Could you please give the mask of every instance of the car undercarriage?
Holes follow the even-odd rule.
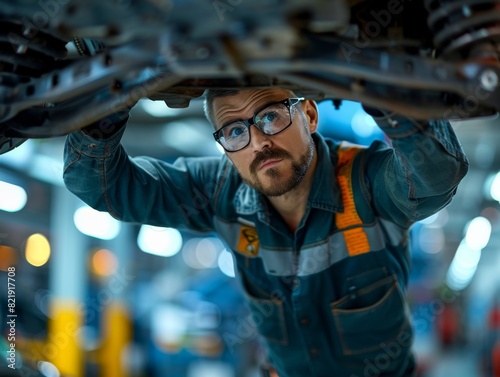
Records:
[[[146,1],[120,0],[112,1],[84,0],[0,0],[0,153],[6,153],[30,138],[48,138],[68,134],[121,109],[133,106],[141,97],[164,102],[171,108],[184,108],[210,88],[230,89],[283,87],[293,90],[297,95],[316,100],[331,99],[336,107],[343,100],[358,101],[368,106],[388,110],[419,119],[469,119],[494,115],[500,110],[499,63],[500,47],[500,2],[484,0],[294,0],[290,1],[272,0],[150,0]]]

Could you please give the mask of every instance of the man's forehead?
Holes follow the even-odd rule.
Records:
[[[243,90],[234,95],[220,97],[216,97],[213,102],[213,110],[215,123],[221,125],[234,119],[243,118],[248,118],[252,116],[254,111],[264,105],[270,102],[283,99],[289,96],[293,96],[292,92],[288,90],[280,88],[274,88],[272,89],[253,89]]]

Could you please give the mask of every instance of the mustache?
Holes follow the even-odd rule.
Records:
[[[292,158],[291,154],[285,150],[280,148],[270,149],[267,148],[257,154],[254,159],[250,165],[250,172],[255,173],[259,166],[263,163],[269,160],[273,159],[277,159]]]

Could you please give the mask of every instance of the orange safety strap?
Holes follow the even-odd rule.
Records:
[[[352,184],[352,169],[355,156],[363,149],[361,147],[351,146],[344,146],[343,142],[338,151],[337,179],[339,183],[344,209],[344,213],[336,213],[336,220],[337,226],[343,233],[349,256],[353,256],[369,252],[370,246],[367,235],[362,225],[363,223],[357,211],[354,199]]]

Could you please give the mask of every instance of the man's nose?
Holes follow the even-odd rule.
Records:
[[[267,135],[260,131],[257,127],[253,126],[252,125],[249,129],[250,134],[251,138],[251,144],[250,142],[251,148],[255,151],[260,151],[265,148],[270,148],[272,145],[271,136]]]

